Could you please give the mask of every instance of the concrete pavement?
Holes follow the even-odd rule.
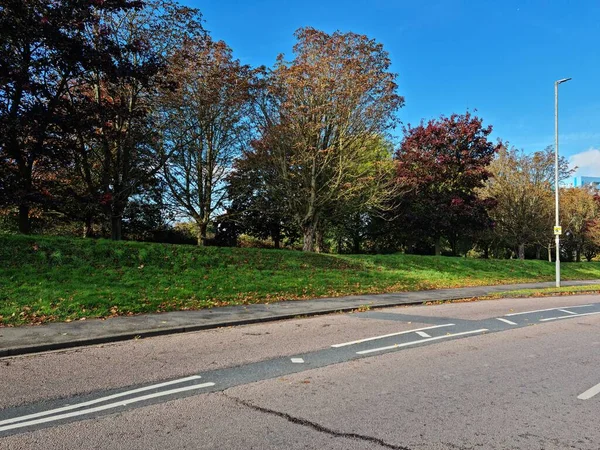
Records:
[[[103,320],[93,319],[68,323],[54,323],[38,326],[6,327],[0,329],[0,358],[9,356],[127,340],[137,338],[179,333],[237,325],[256,323],[354,310],[363,307],[377,308],[419,304],[431,301],[452,300],[485,296],[500,292],[521,289],[553,287],[553,282],[532,283],[459,288],[371,295],[361,295],[333,298],[323,298],[311,300],[276,302],[268,304],[259,304],[225,307],[195,311],[182,311],[111,318]],[[599,284],[600,280],[562,282],[564,286]]]

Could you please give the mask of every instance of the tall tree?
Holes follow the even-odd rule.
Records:
[[[275,172],[269,162],[264,159],[260,153],[252,152],[244,152],[241,157],[236,160],[227,180],[227,195],[230,203],[229,210],[229,218],[236,223],[239,231],[261,239],[272,239],[275,248],[279,248],[284,237],[295,241],[299,235],[297,226],[287,209],[284,201],[276,196],[276,191],[270,188],[275,182]]]
[[[85,183],[88,195],[110,220],[112,238],[118,240],[122,238],[122,224],[124,212],[131,197],[140,194],[144,187],[160,172],[169,156],[168,141],[161,133],[161,116],[160,98],[177,85],[176,75],[170,71],[168,62],[173,54],[189,39],[197,39],[204,34],[201,24],[201,18],[197,10],[180,6],[172,0],[148,0],[143,8],[132,11],[107,11],[102,14],[98,23],[86,29],[88,40],[95,46],[103,36],[110,36],[118,50],[115,56],[116,75],[104,66],[87,73],[81,84],[71,91],[72,102],[76,109],[79,99],[92,98],[97,125],[90,134],[78,136],[79,145],[76,160],[80,177]]]
[[[507,245],[516,249],[519,259],[525,259],[525,245],[547,246],[552,238],[552,228],[554,217],[553,201],[554,171],[554,152],[550,147],[530,155],[518,150],[501,146],[497,156],[488,168],[492,175],[481,192],[481,196],[495,199],[496,205],[490,214],[495,224],[495,234]],[[564,180],[570,173],[567,161],[563,158],[560,162],[560,180]]]
[[[373,153],[366,150],[376,136],[384,136],[396,123],[395,113],[403,104],[403,98],[396,93],[395,75],[389,71],[390,60],[382,45],[364,35],[337,32],[330,34],[310,28],[302,28],[296,32],[297,43],[294,47],[294,60],[287,62],[280,56],[274,69],[269,75],[267,101],[260,104],[260,112],[266,116],[261,122],[261,138],[255,142],[255,151],[262,153],[274,172],[273,188],[276,197],[282,200],[302,231],[304,251],[313,251],[320,221],[332,205],[360,196],[373,179],[386,172],[368,161]],[[384,190],[374,190],[371,196],[363,197],[365,202],[377,203]]]
[[[213,41],[209,36],[199,40],[188,40],[180,51],[176,53],[171,61],[172,70],[177,76],[179,87],[166,98],[164,128],[166,139],[173,147],[171,157],[164,170],[169,196],[177,208],[194,219],[198,229],[198,245],[206,243],[208,226],[218,212],[223,212],[227,193],[225,180],[243,146],[249,142],[250,134],[249,113],[257,72],[234,58],[231,50],[223,41]]]
[[[594,247],[593,242],[594,228],[597,222],[600,218],[600,205],[597,197],[594,192],[586,187],[572,188],[561,189],[560,198],[560,221],[563,228],[563,233],[567,234],[566,244],[563,249],[570,252],[569,261],[574,256],[577,262],[581,262],[581,256],[586,249],[590,250]]]
[[[477,196],[477,189],[482,187],[490,175],[487,168],[499,146],[489,141],[489,136],[492,130],[492,126],[484,127],[481,119],[468,112],[463,115],[455,114],[412,127],[409,125],[404,129],[405,135],[399,149],[396,154],[398,183],[411,189],[405,200],[407,225],[433,241],[436,255],[441,254],[441,238],[445,237],[449,242],[455,255],[460,240],[472,236],[473,233],[491,226],[487,211],[493,204],[492,199],[482,199]]]
[[[365,144],[364,150],[364,162],[359,169],[371,174],[362,180],[362,189],[355,195],[344,198],[327,207],[327,217],[323,218],[317,232],[332,231],[339,251],[349,251],[353,253],[360,253],[372,221],[392,215],[396,204],[397,198],[403,195],[399,185],[395,183],[395,163],[393,159],[393,144],[377,136]],[[322,237],[318,233],[318,238]]]
[[[587,223],[585,230],[585,242],[583,248],[583,254],[589,262],[600,253],[600,190],[596,190],[592,192],[596,203],[597,212],[596,216]]]
[[[85,28],[98,26],[98,15],[106,11],[126,13],[141,7],[141,1],[125,0],[110,0],[99,2],[84,0],[2,0],[0,10],[0,161],[4,178],[2,190],[10,191],[12,202],[17,204],[19,212],[19,229],[23,234],[30,231],[29,213],[32,205],[40,201],[40,193],[43,189],[43,176],[38,176],[38,168],[49,165],[49,161],[65,156],[65,148],[70,142],[67,134],[73,130],[69,112],[67,91],[82,74],[104,66],[108,73],[115,73],[112,59],[114,48],[109,36],[101,36],[96,46],[91,46],[85,35]]]

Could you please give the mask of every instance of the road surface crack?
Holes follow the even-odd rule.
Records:
[[[295,424],[308,427],[320,432],[328,434],[335,437],[366,441],[366,442],[375,443],[385,448],[396,450],[411,450],[410,448],[403,446],[399,446],[388,443],[381,439],[370,436],[353,433],[348,433],[336,431],[311,421],[289,415],[289,414],[262,407],[236,397],[231,396],[223,392],[223,395],[239,404],[251,409],[267,414],[274,415]]]

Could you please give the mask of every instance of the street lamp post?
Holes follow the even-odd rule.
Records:
[[[563,83],[572,79],[570,78],[565,78],[560,80],[555,81],[555,226],[560,228],[559,211],[559,146],[558,123],[558,86]],[[560,232],[555,227],[556,259],[556,287],[560,287],[560,282],[561,278],[560,273]]]

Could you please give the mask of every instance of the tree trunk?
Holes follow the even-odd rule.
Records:
[[[354,236],[353,239],[353,253],[355,254],[359,254],[360,252],[361,242],[359,237],[358,236]]]
[[[107,210],[110,214],[111,220],[111,239],[115,241],[119,241],[123,239],[122,232],[122,225],[123,215],[128,202],[123,202],[122,200],[113,198],[112,202],[107,206]]]
[[[552,262],[552,244],[550,243],[548,247],[548,261],[551,262]]]
[[[320,228],[315,231],[316,249],[316,253],[321,253],[325,252],[324,234],[322,230]]]
[[[435,254],[436,256],[440,256],[441,254],[441,246],[442,248],[441,241],[441,237],[437,237],[435,241]]]
[[[111,218],[111,239],[115,241],[119,241],[122,240],[122,215],[112,215]]]
[[[457,253],[458,247],[458,239],[454,237],[453,237],[449,240],[450,242],[452,256],[458,256],[458,251]]]
[[[536,245],[536,260],[541,260],[541,247],[540,245]]]
[[[209,225],[205,222],[201,222],[199,223],[198,224],[198,229],[197,240],[198,246],[204,246],[206,245],[207,235],[207,225]]]
[[[303,227],[303,251],[308,252],[314,252],[315,236],[315,227],[312,223]]]
[[[524,260],[525,258],[525,244],[521,243],[518,247],[518,257],[520,260]]]
[[[30,206],[29,202],[33,191],[33,160],[28,163],[27,158],[18,158],[18,172],[20,180],[19,186],[22,190],[21,196],[22,195],[18,213],[18,222],[19,232],[23,234],[31,234]],[[19,153],[19,149],[15,148],[15,153]],[[16,146],[16,141],[14,143]]]
[[[310,184],[310,193],[308,209],[302,221],[303,241],[303,251],[308,252],[314,252],[315,244],[315,238],[318,222],[318,215],[315,209],[315,204],[317,188],[317,159],[313,157],[312,162]]]
[[[489,245],[485,245],[483,249],[483,258],[485,259],[489,259],[489,254],[490,252]]]
[[[576,262],[581,262],[581,249],[578,247],[576,250]]]
[[[29,216],[30,208],[29,204],[20,204],[19,207],[18,220],[19,232],[23,234],[30,234],[31,230],[31,224]]]
[[[280,249],[280,242],[281,240],[280,235],[277,235],[272,237],[274,244],[274,248],[276,249]]]
[[[86,216],[83,228],[83,238],[88,238],[92,236],[93,218],[91,215],[87,215],[89,216]]]

